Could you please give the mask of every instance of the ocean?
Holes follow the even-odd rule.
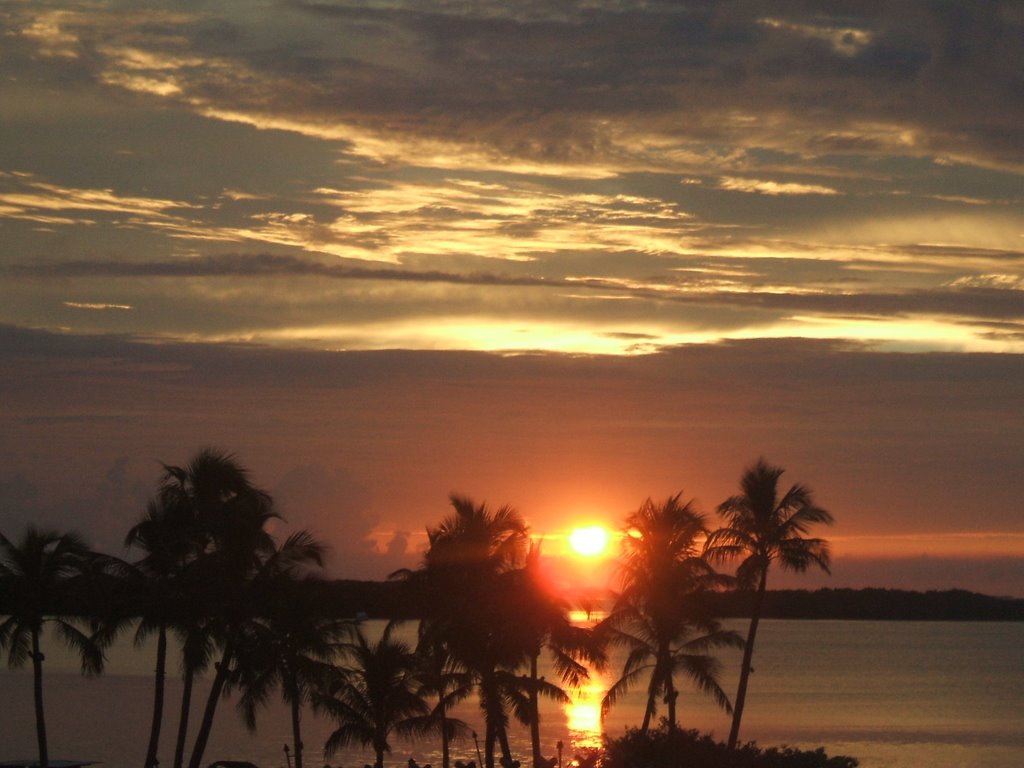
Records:
[[[864,768],[1016,768],[1024,764],[1024,623],[765,620],[760,626],[741,738],[766,746],[825,747],[829,754],[854,755]],[[151,711],[153,648],[135,649],[126,637],[111,652],[106,674],[94,679],[82,678],[71,660],[50,639],[44,671],[45,698],[51,757],[92,759],[109,768],[138,768],[144,757]],[[601,722],[598,702],[617,671],[614,664],[597,674],[567,707],[549,702],[542,704],[542,742],[545,755],[554,756],[556,742],[564,742],[563,763],[567,765],[578,749],[599,743],[603,733],[614,736],[642,721],[643,691],[630,695]],[[283,746],[290,741],[290,724],[285,706],[276,701],[259,715],[257,733],[247,732],[231,700],[221,702],[204,764],[220,759],[248,760],[264,768],[287,765]],[[0,761],[36,755],[30,672],[5,670],[0,673]],[[680,685],[679,727],[709,731],[722,740],[728,734],[729,717],[685,682]],[[303,723],[307,766],[360,767],[373,760],[371,751],[345,751],[325,759],[321,748],[332,729],[330,722],[305,713]],[[172,667],[168,680],[160,764],[171,765],[181,685]],[[439,743],[395,741],[386,766],[404,768],[411,756],[421,764],[440,764]],[[738,651],[723,655],[723,684],[732,698],[739,664]],[[512,733],[513,752],[527,765],[530,751],[527,731],[521,728]],[[466,702],[457,713],[482,735],[484,725],[474,702]],[[476,759],[476,746],[471,738],[454,745],[453,759]],[[198,686],[192,722],[197,724],[206,686]],[[729,624],[742,631],[743,621]]]

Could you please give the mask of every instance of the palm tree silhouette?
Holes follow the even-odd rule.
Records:
[[[633,686],[647,677],[647,699],[641,732],[647,733],[660,697],[667,705],[669,729],[676,728],[676,676],[683,673],[703,692],[711,696],[726,712],[730,710],[728,699],[718,681],[720,662],[709,652],[722,647],[739,647],[743,642],[735,632],[724,630],[707,605],[706,594],[726,582],[701,555],[700,542],[706,534],[705,518],[693,509],[692,502],[680,503],[681,493],[657,505],[649,498],[628,518],[619,573],[622,587],[611,612],[597,630],[611,644],[629,650],[621,676],[610,688],[601,705],[605,713]]]
[[[18,668],[31,658],[33,670],[34,699],[39,765],[45,767],[49,764],[42,681],[43,654],[40,647],[40,637],[45,623],[53,624],[64,643],[80,655],[82,672],[91,675],[101,673],[104,662],[102,650],[96,641],[73,624],[67,617],[74,614],[71,604],[76,579],[80,579],[91,554],[81,539],[74,533],[58,533],[29,526],[17,544],[0,533],[0,586],[8,601],[5,611],[7,617],[0,625],[0,649],[7,649],[9,667]]]
[[[512,630],[512,620],[507,606],[513,582],[507,575],[523,564],[528,544],[528,528],[522,516],[510,506],[504,506],[494,511],[465,497],[451,495],[453,512],[436,527],[427,529],[429,547],[420,570],[412,574],[412,585],[421,590],[428,611],[423,620],[424,632],[442,640],[449,654],[473,675],[485,720],[485,768],[494,768],[495,744],[501,745],[503,763],[511,765],[512,757],[507,735],[509,694],[515,679],[514,669],[527,659],[525,649]]]
[[[244,650],[257,630],[255,624],[263,614],[266,597],[280,580],[296,576],[309,566],[323,567],[323,545],[304,530],[290,535],[279,548],[272,544],[269,552],[259,553],[251,558],[242,558],[239,553],[227,552],[227,569],[222,561],[214,562],[212,573],[221,580],[222,590],[221,597],[228,596],[231,603],[219,602],[220,613],[216,620],[222,652],[190,761],[190,768],[199,768],[212,725],[217,703],[221,695],[228,692],[225,686],[233,679],[246,674]],[[299,696],[295,690],[288,695]],[[245,571],[238,569],[244,562]]]
[[[384,754],[391,752],[390,739],[392,734],[405,737],[428,732],[432,724],[427,703],[417,690],[416,676],[418,661],[410,646],[392,637],[397,622],[391,621],[386,626],[380,639],[370,643],[360,628],[356,628],[352,641],[338,644],[338,649],[346,658],[341,676],[328,693],[317,698],[317,707],[334,717],[338,726],[329,737],[323,749],[329,757],[341,748],[353,745],[369,746],[375,751],[375,768],[383,768]]]
[[[301,734],[301,715],[303,707],[312,701],[316,692],[328,688],[337,673],[333,663],[336,652],[335,644],[351,631],[351,621],[324,614],[319,580],[309,577],[298,579],[290,574],[282,574],[273,579],[264,593],[262,616],[244,626],[239,643],[235,668],[228,688],[238,687],[243,692],[239,704],[247,726],[255,731],[257,709],[264,705],[273,691],[278,688],[290,710],[295,768],[303,768],[303,744]]]
[[[192,593],[194,611],[189,629],[194,633],[186,644],[186,663],[202,661],[210,637],[219,643],[221,654],[196,736],[189,764],[189,768],[199,768],[212,727],[217,705],[229,676],[243,624],[253,613],[251,582],[269,561],[282,559],[275,552],[273,539],[264,527],[267,521],[275,517],[270,496],[250,483],[246,470],[229,454],[209,448],[201,450],[185,467],[165,465],[163,481],[159,493],[164,504],[191,521],[191,529],[195,537],[196,555],[188,567],[190,584],[202,586]]]
[[[469,696],[472,690],[472,677],[447,650],[443,642],[437,639],[421,635],[416,650],[419,665],[416,673],[417,693],[426,699],[434,699],[435,703],[429,715],[433,727],[440,734],[442,749],[442,768],[450,768],[450,744],[452,740],[470,733],[467,724],[460,719],[450,717],[449,712],[457,704]]]
[[[777,561],[783,569],[802,572],[814,564],[829,573],[829,544],[823,539],[805,537],[813,524],[831,524],[834,520],[828,512],[814,504],[811,491],[798,483],[780,496],[777,482],[785,470],[769,465],[761,458],[745,471],[740,481],[741,493],[731,497],[718,506],[718,513],[725,519],[726,525],[711,533],[706,540],[705,551],[710,558],[718,560],[741,559],[736,571],[739,583],[746,588],[756,585],[756,589],[742,662],[728,745],[730,750],[736,746],[748,686],[753,650],[766,589],[768,572],[773,561]]]
[[[188,622],[182,620],[188,600],[183,590],[183,579],[189,564],[196,556],[197,543],[194,520],[183,505],[174,505],[171,498],[159,496],[149,502],[145,515],[126,534],[125,545],[140,548],[144,556],[127,570],[126,577],[137,593],[136,608],[139,618],[134,641],[138,646],[155,633],[157,637],[157,650],[154,677],[154,695],[152,720],[144,768],[157,766],[157,753],[164,709],[164,689],[169,629],[183,631]]]
[[[213,661],[216,649],[213,622],[201,608],[192,612],[187,611],[180,617],[174,628],[181,645],[182,695],[179,711],[178,731],[176,736],[173,768],[183,768],[193,687],[196,674],[203,674]],[[201,592],[200,585],[191,584],[184,589],[186,594],[196,596]],[[194,605],[200,605],[198,598]]]
[[[542,571],[540,543],[530,547],[523,567],[509,573],[513,583],[506,607],[511,618],[511,630],[524,648],[529,662],[529,678],[523,682],[527,700],[521,704],[520,719],[530,727],[533,768],[539,768],[547,762],[541,753],[539,702],[540,696],[567,703],[571,700],[561,687],[539,677],[539,658],[546,648],[554,669],[564,686],[577,689],[589,676],[588,664],[602,666],[605,660],[605,655],[595,634],[586,628],[575,626],[570,619],[571,606],[549,586]]]

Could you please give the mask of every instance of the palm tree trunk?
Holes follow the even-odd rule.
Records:
[[[673,683],[671,676],[667,679],[666,688],[666,692],[665,699],[667,706],[668,713],[669,731],[672,732],[676,730],[676,702],[678,695]]]
[[[539,653],[533,653],[531,657],[529,698],[530,702],[530,733],[534,768],[540,768],[543,758],[541,753],[540,738],[538,679],[538,659]]]
[[[173,768],[182,768],[191,702],[191,696],[194,678],[194,671],[190,668],[185,671],[179,722]]]
[[[450,768],[450,748],[448,728],[448,721],[446,715],[446,707],[444,701],[445,692],[443,689],[440,693],[439,711],[440,715],[441,729],[442,761],[442,768]]]
[[[300,725],[301,715],[301,704],[296,690],[297,686],[292,685],[291,706],[291,715],[293,738],[293,752],[295,760],[295,764],[294,768],[303,768],[302,756],[303,746],[301,738],[301,729]]]
[[[653,714],[656,708],[656,696],[657,690],[653,680],[649,688],[647,702],[641,728],[641,734],[645,735],[648,731]]]
[[[202,721],[198,731],[189,764],[189,768],[200,768],[201,763],[212,727],[217,705],[226,682],[233,655],[233,641],[227,640],[221,661],[217,666],[216,672],[206,704]]]
[[[166,657],[167,645],[166,628],[162,623],[159,628],[155,674],[153,710],[150,737],[145,760],[144,768],[153,768],[158,764],[157,753],[162,721],[164,698]]]
[[[485,754],[484,756],[486,768],[495,768],[494,757],[494,751],[496,736],[496,729],[489,712],[485,712]]]
[[[734,706],[732,722],[727,747],[730,751],[735,749],[738,740],[740,725],[744,707],[752,661],[753,648],[757,632],[762,604],[766,590],[767,574],[767,566],[761,572],[758,589],[752,609],[751,618],[741,666],[739,683]]]
[[[496,730],[498,739],[502,752],[502,765],[506,768],[512,768],[513,760],[506,727],[503,724],[499,723]]]
[[[39,765],[43,768],[48,768],[48,752],[43,701],[42,670],[43,655],[40,651],[39,634],[38,629],[32,629],[32,654],[33,668],[34,698],[39,759]]]

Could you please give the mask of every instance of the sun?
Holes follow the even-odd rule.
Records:
[[[607,548],[609,537],[607,529],[600,525],[592,525],[573,529],[569,537],[570,546],[575,553],[584,557],[594,557],[603,553]]]

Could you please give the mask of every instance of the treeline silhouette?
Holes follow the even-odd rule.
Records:
[[[900,620],[915,621],[1024,621],[1024,599],[990,596],[957,589],[940,591],[934,590],[924,592],[882,588],[842,589],[823,588],[814,591],[798,590],[767,591],[762,608],[764,618],[793,619]],[[753,595],[741,592],[726,592],[710,597],[723,617],[749,617]]]
[[[883,588],[823,588],[815,590],[767,590],[762,609],[762,619],[926,621],[1024,621],[1024,599],[992,596],[960,589],[919,591]],[[394,582],[343,579],[319,584],[319,599],[338,615],[353,616],[361,613],[372,619],[419,619],[424,615],[423,607],[402,585]],[[715,613],[724,618],[749,619],[754,595],[747,591],[725,591],[706,596]],[[573,603],[597,607],[610,598],[598,589],[581,592]]]
[[[156,640],[152,720],[142,768],[155,768],[164,719],[167,666],[176,659],[183,681],[173,767],[200,768],[220,701],[233,693],[246,724],[255,730],[258,713],[274,694],[287,702],[293,731],[288,760],[303,768],[302,713],[307,707],[330,717],[336,726],[324,746],[325,756],[352,745],[372,749],[379,768],[395,737],[439,738],[443,768],[450,768],[450,742],[469,733],[468,725],[450,714],[453,706],[475,694],[484,726],[483,768],[518,768],[507,733],[513,719],[529,728],[533,768],[550,768],[554,761],[540,753],[540,697],[562,702],[617,650],[625,662],[601,703],[605,712],[635,687],[645,691],[644,718],[630,742],[658,739],[657,714],[666,735],[679,734],[676,703],[685,681],[733,715],[729,741],[721,746],[722,765],[779,757],[737,745],[758,623],[775,597],[765,589],[772,565],[798,572],[830,566],[827,541],[807,535],[811,527],[833,521],[804,485],[778,486],[783,470],[759,459],[742,474],[739,493],[719,504],[717,529],[679,493],[659,503],[647,498],[624,522],[617,583],[596,626],[582,627],[572,621],[573,603],[546,581],[539,548],[521,514],[509,505],[496,509],[453,494],[449,514],[427,530],[428,546],[418,567],[397,572],[388,583],[325,580],[322,574],[325,546],[305,530],[277,539],[268,524],[278,518],[273,502],[231,455],[205,448],[184,466],[166,465],[156,493],[124,539],[136,560],[90,551],[77,534],[27,528],[19,539],[0,534],[0,646],[12,668],[31,663],[40,766],[49,765],[43,692],[44,626],[80,656],[84,674],[100,674],[110,645],[131,632],[136,643]],[[417,642],[411,647],[397,637],[391,620],[379,638],[366,636],[361,619],[417,617]],[[718,648],[742,648],[738,690],[732,700],[719,682]],[[193,683],[205,673],[211,681],[199,724],[189,724]],[[745,637],[721,624],[732,599],[749,619]],[[800,766],[837,765],[816,752],[782,755]],[[554,671],[551,679],[539,674],[542,655]],[[583,756],[574,762],[593,766],[599,758]],[[186,737],[193,728],[192,749],[186,753]]]
[[[919,591],[888,588],[822,588],[815,590],[766,590],[761,618],[806,620],[957,621],[1024,621],[1024,599],[989,595],[960,589]],[[421,601],[403,584],[393,581],[339,579],[310,581],[310,600],[322,606],[325,613],[341,617],[363,616],[368,619],[391,620],[418,620],[426,614]],[[748,591],[725,591],[706,596],[714,611],[722,618],[749,619],[754,595]],[[88,589],[79,594],[69,593],[55,603],[55,612],[86,619],[90,614]],[[587,590],[572,596],[573,604],[595,607],[610,599],[605,591]],[[119,611],[135,614],[145,597],[127,589],[115,600],[120,602]],[[0,616],[10,614],[12,595],[0,593]]]

